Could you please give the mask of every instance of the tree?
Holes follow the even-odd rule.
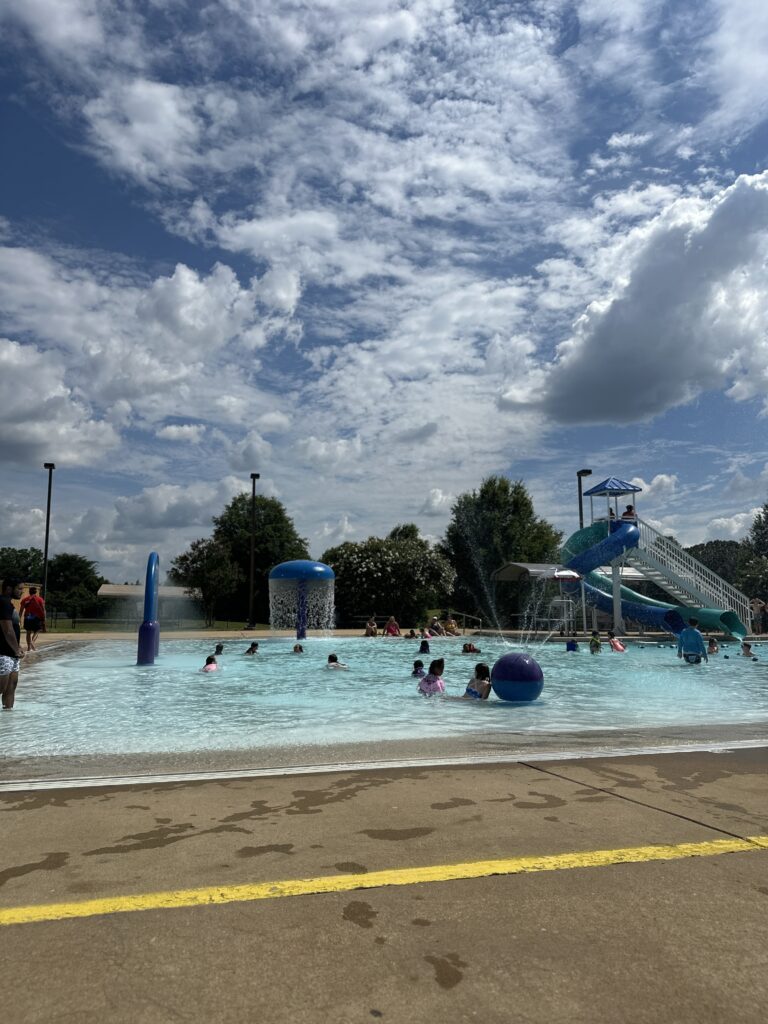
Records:
[[[402,626],[414,626],[423,621],[428,609],[444,602],[451,592],[455,575],[448,560],[419,535],[418,527],[413,524],[394,527],[387,538],[371,537],[361,542],[346,542],[323,553],[322,560],[332,567],[336,575],[335,600],[339,624],[352,626],[360,624],[355,620],[374,613],[393,614]]]
[[[188,551],[180,555],[172,561],[169,578],[172,582],[185,587],[190,596],[200,598],[202,604],[207,627],[215,622],[217,605],[224,597],[229,597],[242,581],[243,575],[237,564],[233,561],[229,548],[213,539],[193,541]]]
[[[254,615],[257,621],[266,622],[269,618],[268,573],[275,565],[283,561],[308,557],[307,542],[299,536],[282,503],[278,500],[257,495],[255,500],[256,524],[254,552],[255,580]],[[248,610],[249,595],[251,525],[251,494],[243,493],[233,498],[220,515],[213,518],[214,529],[212,539],[221,558],[225,556],[239,569],[239,576],[234,580],[228,596],[219,595],[215,601],[219,613],[233,619],[246,619]],[[192,555],[192,546],[185,554]]]
[[[522,481],[511,482],[503,477],[491,476],[482,482],[479,491],[466,492],[458,497],[452,509],[452,518],[447,528],[442,549],[456,570],[457,577],[452,600],[459,610],[480,615],[485,621],[499,623],[519,610],[524,590],[519,584],[503,583],[494,588],[493,573],[508,561],[545,562],[557,560],[561,534],[547,522],[535,515],[532,499]]]
[[[96,613],[99,602],[97,595],[98,589],[105,580],[97,573],[97,563],[75,553],[62,552],[53,557],[48,563],[48,592],[45,596],[48,608],[75,617]]]
[[[768,594],[768,504],[767,502],[757,514],[746,538],[741,542],[737,574],[737,586],[749,596],[763,597]]]
[[[713,540],[686,548],[687,552],[727,582],[735,585],[738,573],[738,565],[742,546],[739,542],[731,540]]]
[[[22,548],[0,547],[0,579],[13,578],[23,582],[34,583],[41,583],[43,575],[43,552],[37,548]]]

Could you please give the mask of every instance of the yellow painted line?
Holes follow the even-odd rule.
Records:
[[[768,849],[768,836],[755,836],[742,839],[725,839],[702,842],[577,852],[385,870],[360,874],[346,874],[248,884],[187,889],[110,897],[74,902],[33,905],[0,909],[0,926],[53,921],[150,910],[184,908],[289,897],[485,877],[658,861],[665,861]]]

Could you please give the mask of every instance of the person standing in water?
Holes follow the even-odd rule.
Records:
[[[688,620],[688,626],[679,634],[677,657],[684,660],[689,664],[700,664],[702,660],[708,662],[707,648],[702,635],[698,628],[698,619],[692,618]]]

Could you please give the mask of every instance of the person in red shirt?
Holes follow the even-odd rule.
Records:
[[[45,631],[46,612],[44,599],[38,593],[36,587],[30,587],[28,595],[23,598],[20,603],[20,611],[24,617],[24,627],[26,634],[27,651],[31,651],[36,649],[34,642],[41,631]]]

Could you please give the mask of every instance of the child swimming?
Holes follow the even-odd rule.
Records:
[[[413,669],[412,676],[414,677],[423,678],[426,674],[423,661],[418,659],[413,662]]]
[[[215,655],[210,655],[206,658],[206,662],[201,671],[206,673],[218,671],[218,666]]]

